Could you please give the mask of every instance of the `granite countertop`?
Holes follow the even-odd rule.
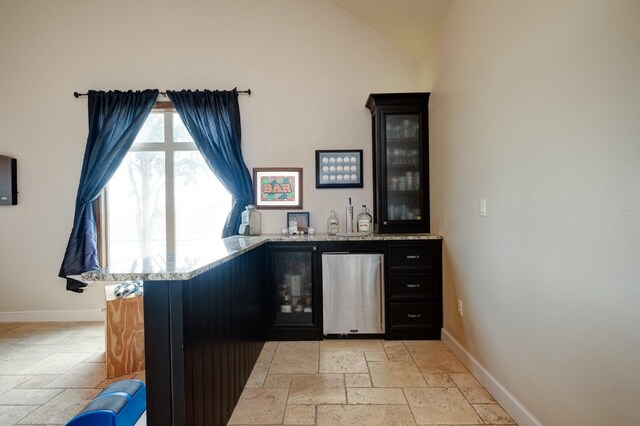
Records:
[[[188,280],[229,260],[268,242],[309,242],[332,241],[373,241],[396,240],[440,240],[442,236],[435,234],[341,234],[333,236],[322,234],[294,236],[285,236],[278,234],[271,234],[258,236],[234,236],[218,240],[205,247],[198,248],[197,252],[179,252],[169,257],[160,256],[141,259],[134,259],[127,262],[117,263],[105,268],[84,273],[76,278],[90,284],[97,281],[160,280]]]

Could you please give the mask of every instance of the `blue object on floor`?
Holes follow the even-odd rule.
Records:
[[[111,384],[106,388],[78,414],[66,424],[69,426],[133,426],[144,412],[146,408],[146,388],[144,382],[137,380],[124,380]]]

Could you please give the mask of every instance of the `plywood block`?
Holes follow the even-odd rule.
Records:
[[[107,377],[112,378],[131,373],[145,369],[144,358],[144,323],[143,296],[135,296],[131,295],[121,299],[113,298],[113,285],[105,288],[107,299],[106,344],[106,355]]]

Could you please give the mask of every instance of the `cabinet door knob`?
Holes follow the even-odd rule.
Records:
[[[315,246],[313,246],[312,251],[316,252],[317,251],[317,247]]]
[[[421,317],[421,314],[407,314],[408,319],[409,318],[416,319]]]
[[[387,225],[387,222],[385,221],[384,220],[383,225]]]

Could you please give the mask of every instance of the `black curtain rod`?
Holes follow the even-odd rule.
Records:
[[[244,94],[251,95],[252,92],[251,89],[243,90],[236,90],[236,88],[232,89],[234,90],[239,94]],[[78,98],[82,96],[87,96],[88,94],[89,93],[84,93],[74,92],[73,94],[75,98]],[[163,96],[167,96],[166,92],[159,92],[159,94]]]

